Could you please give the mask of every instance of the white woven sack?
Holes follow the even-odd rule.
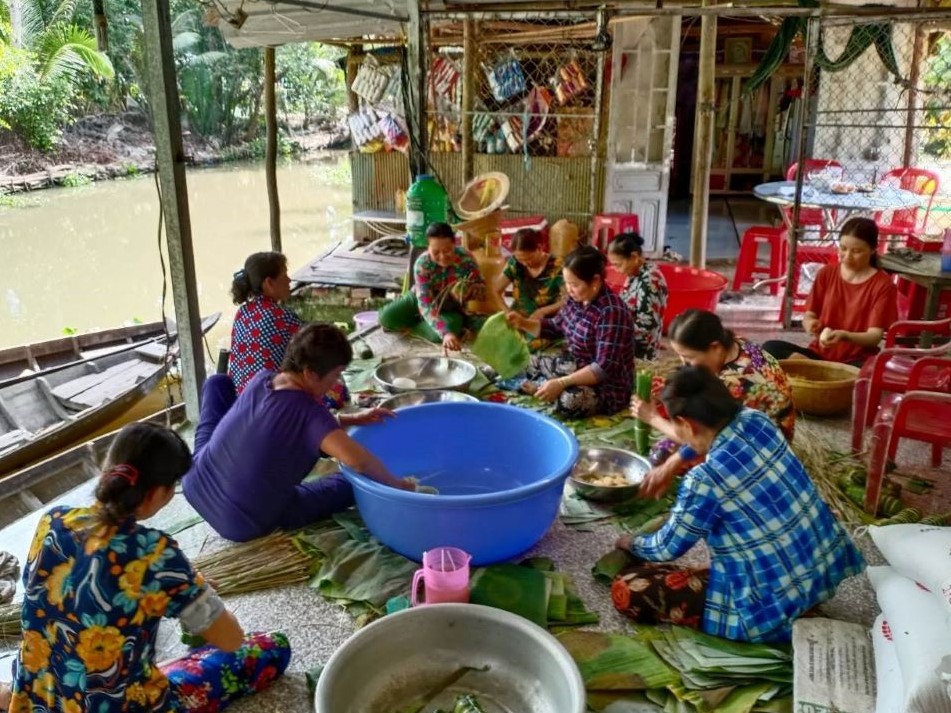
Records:
[[[901,713],[905,694],[905,690],[896,649],[890,627],[886,621],[884,615],[880,614],[873,624],[871,634],[874,652],[876,671],[876,713]]]
[[[903,575],[924,585],[941,601],[947,619],[951,622],[951,527],[940,527],[915,524],[899,524],[887,526],[873,526],[869,528],[871,537],[890,565]]]
[[[951,713],[951,697],[948,693],[946,677],[951,679],[951,630],[946,623],[941,602],[920,585],[889,567],[868,567],[867,572],[883,614],[888,623],[893,636],[902,678],[905,686],[904,713]]]

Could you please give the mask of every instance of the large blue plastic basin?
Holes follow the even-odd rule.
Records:
[[[451,402],[426,404],[401,409],[396,417],[381,424],[356,428],[350,435],[377,456],[398,476],[415,476],[424,484],[438,487],[440,495],[424,495],[383,486],[344,467],[343,473],[353,485],[357,506],[368,528],[381,542],[408,558],[420,561],[424,551],[441,546],[455,546],[472,554],[474,566],[507,560],[531,548],[543,536],[556,518],[564,483],[579,454],[575,436],[559,422],[530,410],[500,404]]]

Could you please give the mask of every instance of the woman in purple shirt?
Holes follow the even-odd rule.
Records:
[[[522,389],[546,401],[557,402],[557,409],[566,416],[578,418],[598,413],[612,414],[624,408],[631,398],[635,362],[634,349],[634,323],[630,310],[619,297],[605,287],[606,258],[595,247],[583,246],[575,250],[564,259],[563,274],[567,297],[564,305],[556,315],[540,319],[531,319],[511,311],[507,317],[510,324],[532,335],[550,339],[564,336],[569,351],[559,356],[534,355],[531,360]]]
[[[232,380],[220,374],[208,378],[203,390],[200,422],[196,431],[194,464],[183,480],[184,494],[191,504],[219,534],[233,541],[246,541],[280,529],[296,529],[351,506],[354,501],[350,484],[339,474],[304,483],[320,455],[326,455],[375,480],[394,487],[412,490],[415,486],[394,476],[378,459],[348,436],[342,426],[376,423],[393,413],[382,408],[334,417],[321,402],[323,395],[339,378],[352,357],[352,348],[344,333],[332,325],[314,323],[303,327],[289,343],[280,372],[259,371],[237,398]]]

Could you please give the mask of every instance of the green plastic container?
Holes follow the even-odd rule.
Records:
[[[437,222],[447,222],[449,201],[447,191],[430,174],[422,174],[416,179],[407,192],[406,197],[406,217],[407,231],[410,237],[411,244],[415,247],[425,248],[427,244],[425,233],[430,224]]]

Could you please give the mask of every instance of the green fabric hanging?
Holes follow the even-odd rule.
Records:
[[[479,333],[472,347],[472,352],[492,367],[503,380],[517,375],[526,370],[530,360],[529,348],[522,334],[507,323],[505,314],[500,312],[488,318]]]

